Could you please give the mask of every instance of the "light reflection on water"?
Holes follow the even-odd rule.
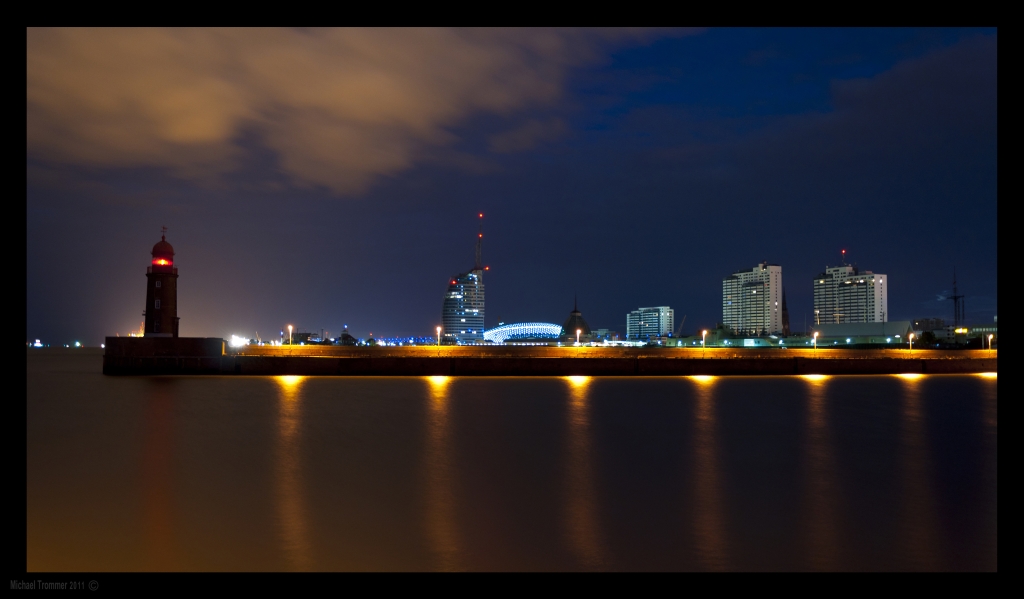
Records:
[[[842,495],[838,485],[833,447],[829,432],[827,387],[830,377],[819,375],[805,376],[807,388],[807,411],[806,472],[805,476],[807,515],[806,525],[807,529],[808,564],[812,570],[827,571],[840,569],[842,564],[839,554],[842,544],[839,538],[837,515],[842,511]]]
[[[569,397],[569,406],[567,422],[568,434],[565,467],[566,526],[568,542],[576,555],[580,569],[591,571],[603,570],[606,566],[606,552],[600,526],[593,468],[593,457],[591,447],[592,433],[587,391],[593,377],[572,376],[567,378]]]
[[[723,497],[720,479],[721,468],[718,453],[718,441],[716,431],[715,404],[714,390],[716,377],[704,376],[688,377],[695,382],[695,428],[692,448],[695,498],[694,525],[696,536],[696,552],[701,569],[712,571],[724,571],[728,568],[726,535],[723,513]]]
[[[142,471],[143,501],[143,516],[145,535],[145,550],[146,567],[151,571],[172,571],[182,568],[175,550],[174,519],[174,397],[166,385],[157,385],[145,409],[145,432]]]
[[[997,378],[976,376],[589,378],[535,379],[242,377],[102,377],[97,364],[87,368],[30,358],[28,373],[28,562],[30,570],[429,570],[510,569],[591,570],[654,569],[693,570],[995,570]]]
[[[902,468],[901,479],[903,483],[901,521],[903,529],[900,535],[904,545],[902,553],[904,569],[929,571],[937,568],[936,543],[937,523],[933,501],[935,490],[930,479],[930,473],[934,470],[929,453],[929,442],[921,396],[921,385],[924,375],[898,375],[902,384]]]
[[[308,571],[313,569],[305,495],[305,480],[302,467],[302,449],[301,428],[303,412],[301,389],[305,376],[278,376],[273,377],[279,388],[277,449],[276,460],[276,483],[277,513],[282,543],[289,571]]]
[[[424,455],[425,477],[426,528],[431,548],[435,555],[436,569],[442,571],[457,571],[461,569],[459,560],[460,546],[458,527],[456,519],[457,511],[454,474],[452,459],[452,424],[449,415],[449,401],[448,393],[451,377],[434,376],[426,378],[429,384],[429,408],[425,451]]]

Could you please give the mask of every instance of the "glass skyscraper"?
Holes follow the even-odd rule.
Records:
[[[442,330],[441,339],[443,343],[452,344],[477,343],[483,341],[485,305],[484,285],[482,281],[483,269],[475,268],[470,271],[451,278],[444,300],[442,314]]]
[[[447,344],[479,343],[484,341],[485,296],[482,275],[487,268],[481,265],[482,232],[482,219],[475,248],[475,263],[473,269],[451,278],[445,296],[442,311],[442,323],[441,342]],[[480,213],[478,218],[483,219],[484,214]]]

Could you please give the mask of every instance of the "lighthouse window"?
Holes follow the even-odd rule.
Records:
[[[161,305],[161,300],[157,299],[159,300],[155,300],[155,303],[154,308],[156,309],[160,309]]]
[[[157,288],[161,288],[162,286],[162,281],[159,281],[159,280],[155,282],[155,287]]]

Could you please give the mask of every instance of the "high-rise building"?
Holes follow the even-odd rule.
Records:
[[[146,308],[144,314],[144,337],[178,337],[179,318],[176,313],[176,281],[178,277],[178,270],[173,264],[174,250],[162,234],[161,240],[152,248],[152,263],[147,269],[147,287]]]
[[[667,336],[674,331],[674,310],[667,306],[639,308],[627,314],[627,340],[645,340],[657,337]]]
[[[826,270],[815,277],[813,284],[814,324],[830,324],[887,321],[887,276],[869,271],[860,271],[856,266],[844,265],[833,267],[826,266]]]
[[[484,341],[485,296],[482,275],[485,269],[481,263],[482,226],[478,234],[475,264],[472,270],[455,276],[450,279],[443,303],[441,342],[448,344],[478,343]]]
[[[775,334],[783,332],[782,311],[782,283],[781,266],[763,262],[749,270],[740,270],[723,279],[723,325],[741,334]]]

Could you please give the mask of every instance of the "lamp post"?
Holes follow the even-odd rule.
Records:
[[[581,332],[581,329],[577,329],[576,332],[576,341],[577,347],[579,344],[579,340]]]
[[[289,332],[289,345],[292,345],[292,332],[293,328],[292,325],[288,325],[287,327]]]
[[[439,325],[437,328],[436,326],[437,337],[438,341],[437,342],[438,348],[440,344],[440,336],[442,328]]]
[[[991,343],[993,338],[993,334],[989,334],[988,337],[989,350],[991,351]]]
[[[707,331],[703,329],[702,334],[702,359],[703,359],[705,355],[706,339]]]
[[[815,351],[816,349],[816,341],[819,334],[818,332],[814,332],[813,339],[813,345]]]
[[[909,346],[909,350],[912,355],[912,346],[914,335],[912,332],[908,337]]]

